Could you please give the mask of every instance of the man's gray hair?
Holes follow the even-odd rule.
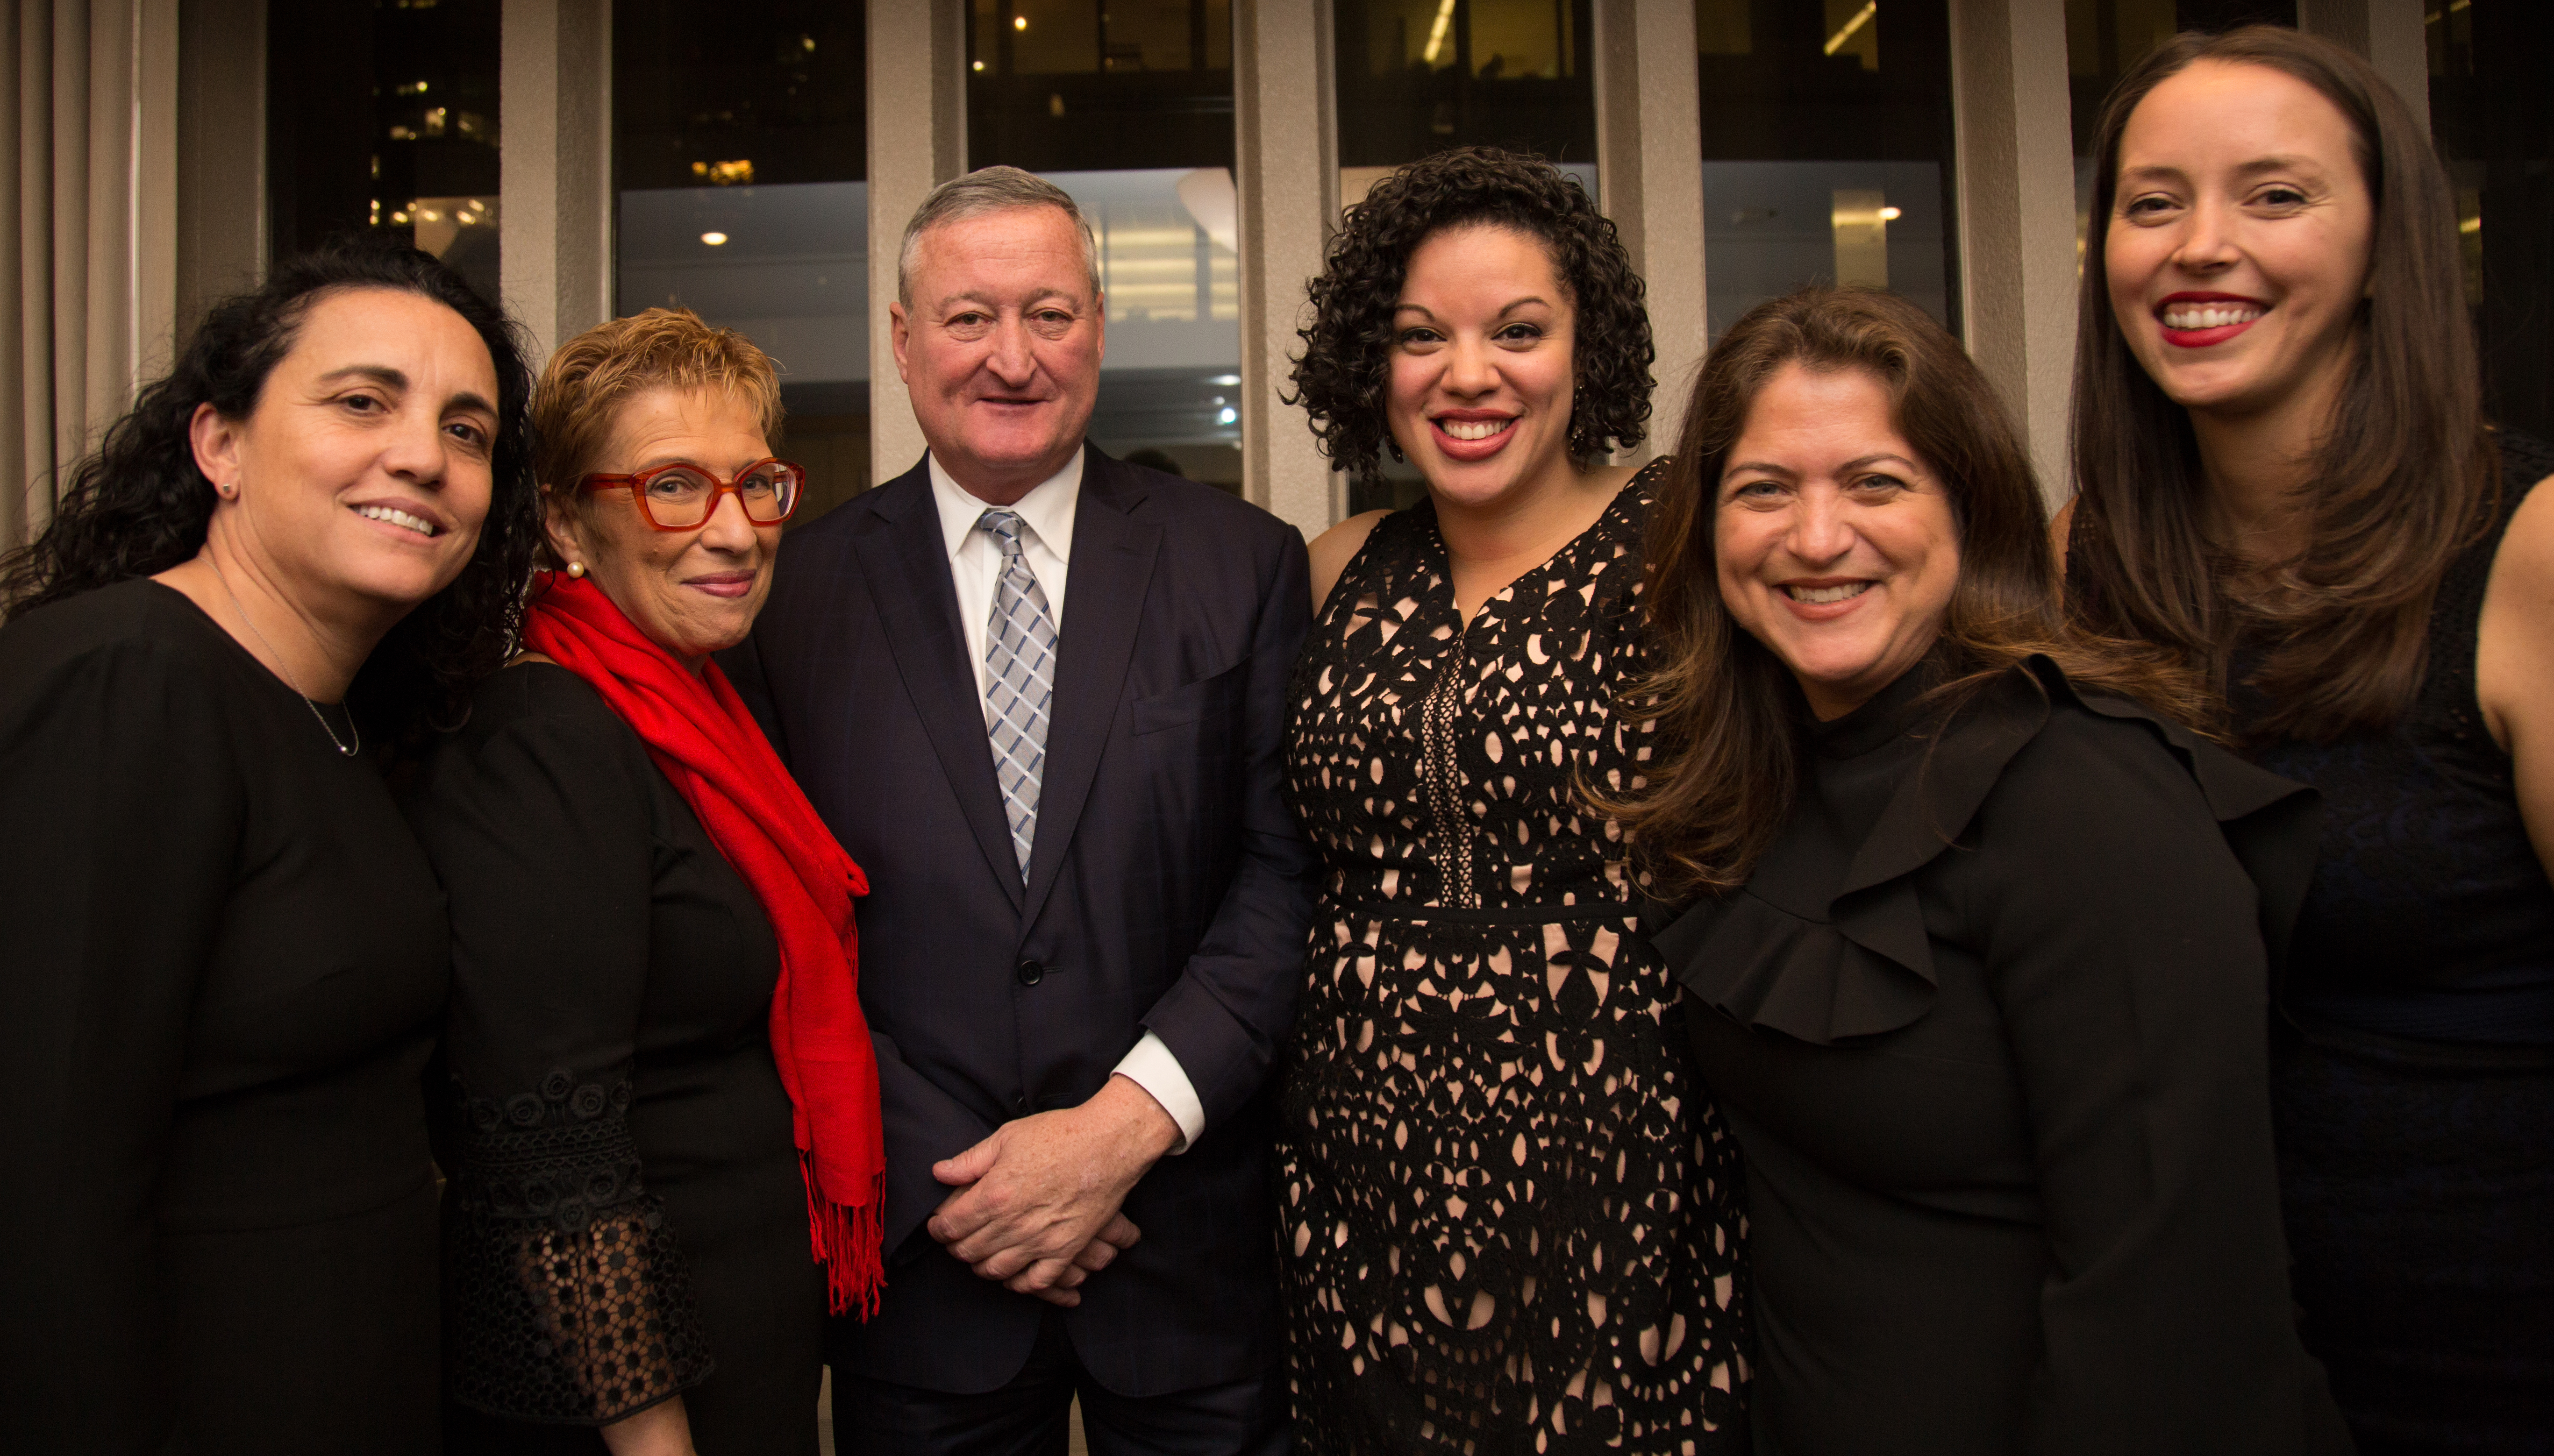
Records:
[[[1096,299],[1103,289],[1094,230],[1069,193],[1043,178],[1011,166],[995,166],[982,168],[937,186],[915,212],[903,232],[899,256],[898,298],[909,309],[912,305],[910,286],[920,237],[935,227],[1000,212],[1033,207],[1057,207],[1074,223],[1082,239],[1092,292]]]

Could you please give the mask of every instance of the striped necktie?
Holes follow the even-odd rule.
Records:
[[[987,621],[986,709],[988,737],[1019,868],[1025,881],[1033,845],[1053,689],[1056,630],[1046,595],[1023,556],[1020,516],[1012,510],[985,509],[976,527],[991,536],[1003,559]]]

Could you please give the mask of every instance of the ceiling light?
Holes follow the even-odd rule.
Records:
[[[1014,16],[1013,24],[1015,31],[1026,31],[1028,24],[1027,19],[1023,16]]]
[[[1885,221],[1893,221],[1899,219],[1903,214],[1899,207],[1893,205],[1882,207],[1879,211],[1879,216]]]
[[[700,241],[707,246],[716,247],[725,245],[729,240],[728,235],[719,231],[709,231],[700,235]]]

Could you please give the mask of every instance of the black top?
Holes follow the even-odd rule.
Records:
[[[2424,677],[2412,705],[2391,725],[2325,742],[2278,740],[2253,750],[2264,768],[2319,789],[2330,811],[2316,871],[2299,924],[2285,1006],[2311,1032],[2332,1026],[2393,1038],[2554,1059],[2554,892],[2520,816],[2510,756],[2490,737],[2477,697],[2477,632],[2493,563],[2511,516],[2534,484],[2554,472],[2554,449],[2522,435],[2502,437],[2502,507],[2492,528],[2452,561],[2431,611]],[[2259,652],[2239,654],[2233,696],[2240,722],[2266,706],[2240,683]]]
[[[446,992],[446,922],[431,870],[369,759],[341,756],[300,699],[176,590],[137,579],[22,616],[0,631],[0,876],[13,904],[0,975],[0,1150],[11,1187],[0,1211],[0,1445],[21,1452],[320,1452],[433,1450],[435,1443],[433,1177],[420,1080]]]
[[[602,1424],[685,1391],[693,1430],[704,1451],[813,1452],[823,1307],[786,1097],[769,1049],[768,1017],[779,961],[761,904],[725,860],[633,729],[578,676],[540,662],[505,670],[479,687],[468,726],[438,749],[408,809],[451,898],[454,977],[445,1053],[455,1087],[449,1378],[455,1401],[481,1413],[551,1426]],[[456,1412],[469,1449],[544,1448],[570,1432],[489,1428]]]
[[[1744,888],[1693,908],[1658,939],[1685,986],[1696,1057],[1745,1152],[1759,1348],[1754,1409],[1787,1455],[2348,1451],[2347,1437],[2292,1326],[2267,1105],[2264,927],[2279,927],[2302,889],[2316,822],[2310,798],[2116,699],[2079,699],[2049,662],[1991,683],[1942,732],[1920,708],[1921,668],[1850,716],[1812,728],[1796,811]]]

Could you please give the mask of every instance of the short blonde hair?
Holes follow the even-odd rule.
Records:
[[[613,432],[620,407],[638,393],[657,388],[721,390],[755,409],[766,440],[777,438],[784,414],[776,373],[770,358],[739,332],[710,325],[689,309],[652,308],[588,329],[563,345],[551,356],[534,390],[529,412],[535,437],[534,474],[545,489],[569,489],[595,470]]]

